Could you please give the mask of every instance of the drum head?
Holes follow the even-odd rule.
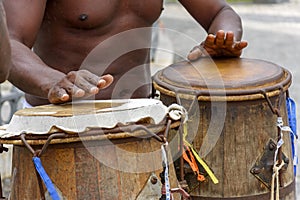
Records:
[[[102,100],[90,101],[92,100],[74,102],[61,105],[47,105],[24,109],[17,111],[13,116],[11,121],[5,130],[0,130],[0,138],[8,138],[21,135],[23,133],[33,135],[47,135],[56,132],[63,132],[71,134],[75,134],[82,133],[93,128],[101,128],[110,129],[122,125],[124,126],[142,121],[147,121],[147,123],[155,125],[160,123],[165,119],[167,112],[167,107],[163,105],[161,101],[153,99],[126,99],[122,100]]]
[[[281,87],[286,88],[290,85],[291,77],[289,72],[283,68],[275,64],[266,61],[260,60],[242,58],[222,59],[217,59],[213,60],[209,58],[202,58],[195,62],[189,62],[185,61],[174,64],[158,72],[154,76],[154,87],[165,94],[169,89],[169,94],[173,96],[176,92],[181,93],[199,94],[197,95],[202,96],[219,97],[227,95],[227,100],[246,100],[241,96],[246,95],[254,95],[263,91],[268,92],[280,89]],[[239,96],[236,98],[230,98],[230,96]],[[258,95],[259,98],[264,96]]]

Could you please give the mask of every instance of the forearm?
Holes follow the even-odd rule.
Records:
[[[216,34],[220,30],[224,30],[225,32],[232,31],[237,39],[235,40],[240,40],[242,36],[242,27],[241,20],[238,14],[223,0],[178,0],[186,9],[197,22],[205,29],[207,33]]]
[[[241,18],[235,12],[232,8],[228,7],[224,7],[223,9],[219,11],[210,25],[207,31],[210,34],[216,34],[216,32],[220,30],[224,30],[226,32],[225,33],[229,31],[233,32],[236,40],[239,41],[243,38],[242,37],[243,32]]]
[[[241,19],[239,16],[225,0],[215,0],[211,1],[205,0],[179,0],[180,2],[200,25],[205,29],[208,34],[201,44],[193,49],[188,55],[187,58],[190,60],[196,60],[202,56],[223,57],[240,57],[243,49],[247,46],[247,42],[241,40],[243,31],[242,26]]]
[[[48,98],[48,93],[51,87],[58,81],[65,76],[65,74],[51,68],[44,63],[33,51],[23,44],[18,41],[12,39],[10,40],[11,44],[12,56],[12,67],[10,71],[9,80],[12,83],[21,90],[26,93],[44,98]]]
[[[5,15],[4,11],[1,0],[0,3],[0,44],[1,44],[0,51],[0,82],[4,82],[6,79],[8,75],[9,70],[11,66],[11,53],[7,30],[5,20]]]

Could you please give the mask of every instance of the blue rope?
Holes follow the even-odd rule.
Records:
[[[60,200],[60,198],[51,180],[47,174],[43,166],[42,165],[41,161],[39,157],[33,157],[33,161],[36,169],[44,183],[49,193],[52,198],[52,200]]]
[[[298,158],[296,153],[295,144],[295,139],[298,138],[297,131],[297,125],[296,108],[296,104],[293,99],[292,99],[289,97],[287,97],[286,101],[288,117],[289,125],[292,131],[290,134],[291,138],[292,151],[294,170],[294,174],[296,177],[297,166],[298,162]]]

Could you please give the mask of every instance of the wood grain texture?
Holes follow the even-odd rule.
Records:
[[[154,87],[160,91],[160,99],[166,106],[177,102],[176,95],[189,113],[191,123],[188,129],[192,135],[196,132],[196,136],[187,136],[202,157],[212,169],[219,181],[218,185],[213,184],[211,180],[200,183],[194,180],[194,176],[186,176],[191,195],[200,199],[240,199],[270,193],[269,189],[265,186],[254,176],[249,172],[263,153],[265,147],[270,139],[277,141],[277,117],[272,112],[262,92],[264,89],[274,106],[276,105],[282,92],[280,88],[285,92],[291,84],[291,76],[289,72],[276,64],[260,60],[239,58],[227,59],[214,59],[206,58],[193,62],[182,62],[176,63],[154,74]],[[289,166],[283,174],[283,188],[289,186],[294,180],[290,137],[289,133],[284,133],[283,137],[284,143],[282,151],[290,160]],[[283,95],[280,112],[286,126],[287,124],[287,116],[285,102]],[[295,188],[294,190],[281,199],[288,200],[295,198]],[[198,98],[198,107],[193,107],[192,99]]]
[[[85,144],[80,143],[60,144],[50,145],[47,150],[41,157],[43,166],[54,184],[62,193],[65,199],[92,200],[104,199],[115,200],[126,200],[135,199],[142,190],[152,173],[159,177],[159,174],[162,170],[161,149],[161,143],[152,138],[122,142],[118,141],[118,144],[93,142]],[[15,177],[15,182],[12,189],[12,199],[19,200],[25,200],[40,199],[39,189],[32,160],[32,155],[26,147],[15,145],[13,157],[13,168],[17,168],[17,173]],[[170,167],[170,173],[171,185],[178,188],[175,171],[171,162]],[[106,162],[101,162],[102,155],[106,157]],[[130,171],[123,170],[123,167],[130,167]],[[40,148],[40,146],[34,146],[34,148]]]
[[[224,198],[243,197],[269,193],[269,189],[261,184],[250,172],[256,161],[262,154],[264,149],[270,138],[277,141],[277,129],[276,122],[277,118],[272,112],[266,101],[260,100],[241,102],[227,102],[227,106],[224,125],[220,136],[214,148],[203,158],[212,169],[219,180],[219,184],[215,185],[210,181],[204,182],[199,184],[189,185],[191,190],[190,194],[197,197]],[[213,126],[212,118],[212,114],[219,115],[212,107],[211,102],[199,102],[199,108],[200,112],[199,119],[199,125],[196,136],[193,141],[194,146],[199,152],[203,144],[204,139],[208,131],[209,126]],[[291,162],[286,170],[283,174],[284,187],[290,184],[294,181],[293,168]],[[291,161],[291,144],[289,134],[285,133],[283,138],[285,142],[283,146],[283,152]],[[284,120],[284,124],[287,125],[287,115],[284,101],[281,106],[281,114]],[[167,105],[176,99],[162,94],[161,99]],[[289,196],[295,197],[295,190],[284,199],[294,199]],[[274,97],[270,100],[275,104],[279,97]],[[183,101],[187,109],[192,103]]]

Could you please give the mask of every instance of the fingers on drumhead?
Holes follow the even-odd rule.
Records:
[[[197,46],[198,47],[194,47],[192,51],[188,54],[187,58],[191,61],[197,60],[199,57],[203,55],[203,54],[200,48]]]
[[[112,75],[108,74],[103,76],[102,76],[98,82],[97,86],[102,89],[108,87],[112,83],[114,79]]]

